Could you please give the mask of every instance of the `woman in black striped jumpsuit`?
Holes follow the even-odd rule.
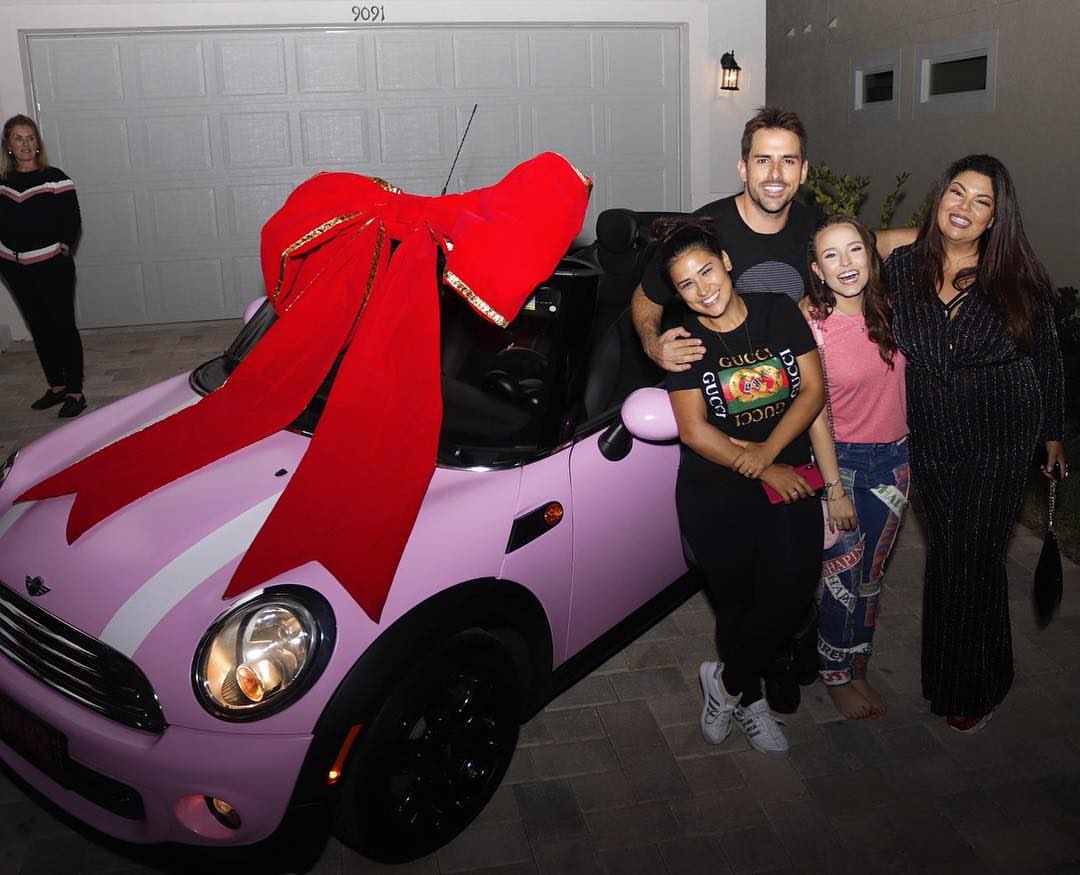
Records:
[[[929,210],[914,244],[894,250],[886,265],[894,306],[894,336],[906,358],[912,480],[925,505],[928,541],[923,610],[922,687],[933,713],[946,716],[951,727],[967,733],[981,727],[1009,690],[1013,673],[1005,559],[1007,542],[1018,513],[1036,444],[1043,439],[1047,452],[1046,473],[1066,471],[1063,447],[1063,374],[1052,304],[1055,290],[1024,235],[1011,179],[1005,167],[991,156],[971,155],[952,164],[936,184]]]

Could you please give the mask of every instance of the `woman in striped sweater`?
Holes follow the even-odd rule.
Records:
[[[31,333],[49,388],[29,406],[40,411],[60,404],[60,417],[76,416],[87,406],[83,390],[83,352],[74,312],[75,270],[71,250],[78,236],[81,222],[74,182],[58,168],[49,165],[40,133],[34,119],[18,114],[5,122],[2,136],[3,154],[0,166],[0,274],[8,286]]]

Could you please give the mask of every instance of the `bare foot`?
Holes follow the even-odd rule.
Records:
[[[859,719],[868,717],[871,712],[871,704],[854,687],[854,683],[839,685],[827,685],[826,689],[837,711],[846,719]]]
[[[851,687],[861,695],[870,705],[875,712],[882,715],[886,713],[888,709],[888,704],[886,699],[864,679],[856,679],[851,681]]]

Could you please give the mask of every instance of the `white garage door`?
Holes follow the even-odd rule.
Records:
[[[384,27],[365,30],[282,29],[28,34],[29,79],[50,158],[76,181],[85,223],[78,255],[80,325],[87,327],[232,317],[262,291],[258,254],[259,229],[296,184],[322,169],[355,171],[383,177],[414,193],[438,194],[474,104],[480,104],[449,191],[490,184],[522,159],[545,149],[560,151],[593,177],[597,185],[583,234],[589,236],[597,212],[610,205],[675,210],[682,206],[681,158],[682,88],[681,35],[677,26]]]

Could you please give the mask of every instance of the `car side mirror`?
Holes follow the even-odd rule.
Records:
[[[243,313],[243,323],[246,325],[260,308],[267,300],[266,296],[260,296],[249,303],[246,307]]]
[[[651,387],[636,390],[627,397],[621,408],[621,418],[626,427],[634,437],[651,442],[668,442],[678,438],[678,429],[668,392],[661,388]]]

